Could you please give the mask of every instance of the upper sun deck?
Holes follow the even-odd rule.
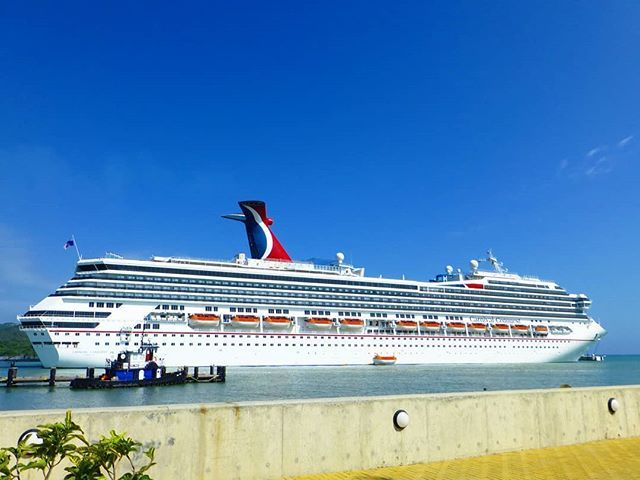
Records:
[[[358,277],[364,277],[364,268],[351,265],[340,262],[320,264],[309,261],[289,261],[265,260],[248,258],[243,254],[239,254],[231,260],[211,259],[201,259],[178,257],[153,256],[149,260],[127,259],[111,254],[104,257],[89,259],[78,260],[78,272],[92,272],[92,265],[102,264],[125,263],[142,266],[150,263],[176,267],[181,266],[189,268],[201,267],[220,268],[230,268],[246,270],[265,270],[299,272],[303,273],[336,275]]]
[[[312,273],[357,276],[364,277],[364,268],[351,265],[340,262],[324,264],[320,264],[309,261],[293,261],[267,260],[248,258],[243,254],[239,254],[232,260],[210,260],[183,258],[153,256],[151,261],[156,262],[187,265],[204,266],[212,266],[235,267],[250,269],[263,269],[286,271],[292,271]]]

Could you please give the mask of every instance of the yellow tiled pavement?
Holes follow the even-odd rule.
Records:
[[[606,440],[571,446],[530,450],[462,459],[399,467],[388,467],[376,469],[295,477],[296,480],[416,480],[430,479],[445,480],[453,479],[512,480],[516,479],[555,480],[623,480],[640,479],[640,438]]]

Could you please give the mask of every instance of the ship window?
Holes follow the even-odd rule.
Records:
[[[89,302],[89,307],[94,307],[94,302]]]

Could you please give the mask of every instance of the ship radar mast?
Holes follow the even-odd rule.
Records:
[[[487,252],[487,257],[485,261],[489,262],[497,273],[507,273],[508,269],[504,267],[503,263],[498,261],[497,257],[493,254],[491,249],[490,248]]]

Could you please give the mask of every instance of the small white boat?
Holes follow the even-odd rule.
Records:
[[[468,327],[469,332],[476,333],[483,333],[487,331],[487,324],[481,323],[470,323]]]
[[[215,314],[197,313],[189,314],[188,323],[192,328],[214,328],[220,326],[220,316]]]
[[[315,330],[330,330],[333,325],[333,321],[329,318],[308,318],[305,320],[305,324],[308,329]]]
[[[258,328],[260,323],[260,318],[256,316],[249,316],[237,315],[232,317],[230,323],[232,327],[239,328],[249,328],[251,329]]]
[[[509,325],[507,324],[493,324],[491,327],[494,335],[508,335],[509,333]]]
[[[582,355],[579,359],[579,361],[591,361],[600,362],[604,361],[605,355],[601,355],[597,354],[593,353],[595,354],[588,354]]]
[[[513,335],[519,335],[524,336],[529,334],[530,332],[529,327],[525,325],[512,325],[511,330]]]
[[[441,327],[441,323],[440,322],[432,321],[423,321],[425,322],[420,322],[420,327],[421,331],[430,332],[436,332],[440,331]]]
[[[549,332],[549,331],[548,327],[544,326],[536,326],[534,329],[534,334],[536,335],[543,336],[547,336]]]
[[[396,363],[397,359],[395,356],[391,355],[384,356],[382,355],[376,354],[373,359],[373,364],[376,365],[393,365]]]
[[[263,319],[263,326],[265,329],[278,330],[285,330],[290,328],[292,323],[291,319],[287,317],[270,316]]]
[[[339,323],[341,331],[358,331],[364,329],[364,320],[358,319],[352,319],[346,318],[344,319],[340,319]]]
[[[466,327],[464,323],[460,322],[450,322],[446,324],[447,330],[450,332],[464,332],[466,331]]]
[[[399,331],[416,331],[418,327],[418,325],[416,321],[397,321],[396,324],[396,330]]]

